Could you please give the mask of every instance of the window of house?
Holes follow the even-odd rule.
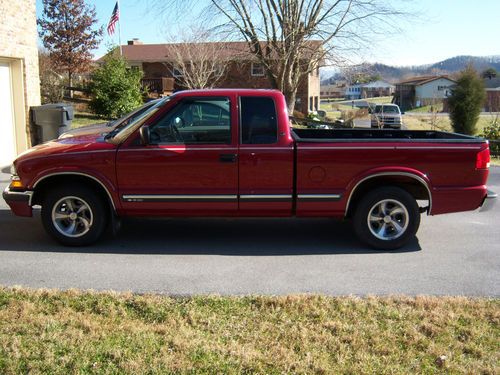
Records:
[[[272,144],[277,142],[278,125],[275,104],[273,99],[268,97],[240,97],[240,104],[241,140],[242,144]]]
[[[172,69],[172,73],[173,77],[181,77],[183,76],[183,72],[181,67],[177,64],[173,64]]]
[[[228,98],[190,98],[182,101],[173,109],[169,111],[154,124],[150,126],[150,136],[152,144],[168,144],[172,143],[189,144],[231,144],[230,103]]]
[[[264,68],[263,64],[259,63],[252,63],[251,66],[251,75],[254,76],[264,76]]]

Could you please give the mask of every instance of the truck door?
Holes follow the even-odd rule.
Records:
[[[149,215],[236,215],[238,206],[237,115],[235,97],[185,97],[170,110],[149,125],[151,141],[149,145],[142,145],[137,142],[119,149],[117,157],[117,179],[123,208],[131,213]]]
[[[280,129],[276,103],[272,96],[241,96],[239,99],[240,129],[239,164],[239,211],[241,215],[264,216],[287,216],[291,214],[293,205],[293,176],[294,170],[293,166],[294,160],[293,142],[290,138],[288,132],[284,132]],[[280,126],[288,126],[288,118],[282,118],[286,123]],[[287,112],[283,108],[283,113]]]

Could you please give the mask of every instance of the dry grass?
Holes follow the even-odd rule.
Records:
[[[216,297],[173,298],[157,296],[139,296],[130,294],[35,291],[20,289],[0,289],[0,374],[29,373],[67,374],[74,373],[342,373],[363,374],[386,373],[397,374],[445,372],[494,374],[500,371],[499,340],[500,300],[494,299],[440,298],[436,297],[336,298],[316,296],[260,297]],[[435,360],[442,355],[447,356],[443,364]]]
[[[421,115],[407,115],[403,116],[403,122],[406,127],[411,130],[440,130],[449,132],[453,131],[450,120],[448,116],[442,116],[434,117],[429,114],[425,114]],[[485,126],[489,124],[491,120],[490,116],[480,116],[477,125],[476,129],[477,129],[476,133],[481,134]]]

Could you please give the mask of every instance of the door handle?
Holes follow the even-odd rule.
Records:
[[[237,154],[220,154],[219,158],[220,162],[225,163],[234,163],[237,159]]]

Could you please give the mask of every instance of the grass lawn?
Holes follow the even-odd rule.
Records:
[[[431,111],[431,105],[426,105],[428,106],[424,106],[409,110],[405,111],[407,112],[420,113],[430,113]],[[438,112],[442,112],[443,108],[443,103],[441,102],[434,105],[433,105]]]
[[[141,296],[129,294],[44,291],[0,288],[0,373],[44,373],[57,374],[80,373],[268,373],[350,373],[354,374],[467,373],[493,374],[500,372],[500,299],[470,299],[459,297],[435,297],[337,298],[316,296],[260,297],[209,297],[175,298],[160,296]],[[447,356],[442,362],[440,356]]]
[[[79,112],[75,112],[73,121],[72,122],[72,128],[77,128],[82,126],[94,124],[99,123],[107,122],[108,120],[99,117],[93,114],[89,113]]]

